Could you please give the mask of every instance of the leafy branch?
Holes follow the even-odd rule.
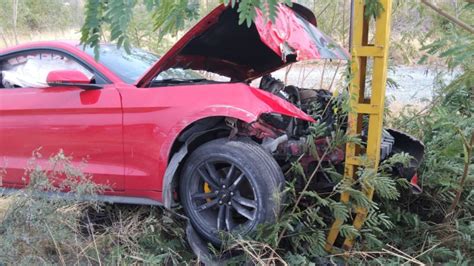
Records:
[[[459,186],[456,191],[456,195],[449,209],[445,218],[451,217],[454,213],[460,201],[462,192],[464,191],[464,187],[466,180],[469,175],[469,166],[470,166],[473,154],[474,142],[474,130],[471,134],[470,142],[458,127],[457,130],[460,135],[462,139],[464,151],[464,164],[463,173],[461,178],[459,182]]]
[[[379,0],[365,0],[365,7],[364,16],[367,18],[373,17],[374,19],[379,17],[382,12],[384,11],[384,7],[383,6],[380,2]]]
[[[93,47],[97,58],[102,35],[106,33],[110,35],[110,42],[116,42],[118,47],[122,47],[129,52],[130,46],[130,25],[132,20],[134,9],[140,6],[146,7],[146,11],[152,15],[153,23],[153,30],[159,35],[160,39],[167,34],[171,34],[175,35],[186,27],[186,23],[195,19],[199,16],[199,2],[195,0],[114,0],[107,1],[102,0],[87,0],[85,4],[85,18],[83,26],[81,28],[81,45]],[[222,3],[238,9],[239,17],[239,24],[245,23],[250,28],[256,15],[256,9],[261,10],[264,16],[273,21],[277,15],[277,6],[281,3],[291,5],[291,0],[223,0]]]

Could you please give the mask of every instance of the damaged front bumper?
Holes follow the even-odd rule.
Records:
[[[344,164],[345,158],[345,147],[331,147],[331,137],[324,137],[315,139],[308,137],[300,137],[296,139],[290,137],[284,131],[276,129],[261,121],[250,124],[244,130],[240,129],[240,133],[249,136],[253,136],[262,140],[261,146],[274,156],[277,160],[280,159],[280,165],[282,160],[298,160],[307,174],[314,170],[314,165],[319,161],[336,166],[340,166]],[[380,157],[382,162],[389,159],[395,155],[401,153],[409,155],[409,160],[407,164],[395,163],[390,171],[393,176],[405,178],[409,181],[413,193],[421,193],[422,190],[419,184],[418,171],[424,156],[425,145],[416,138],[405,133],[394,129],[384,129],[383,132],[380,153]],[[342,175],[343,167],[339,167]]]

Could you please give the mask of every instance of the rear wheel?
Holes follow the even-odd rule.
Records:
[[[193,152],[184,165],[180,181],[180,197],[185,211],[196,231],[207,240],[217,245],[221,244],[220,232],[238,233],[244,235],[254,230],[258,224],[273,222],[279,213],[281,197],[280,193],[284,179],[280,168],[271,155],[266,152],[256,143],[247,141],[237,141],[221,139],[203,144]]]

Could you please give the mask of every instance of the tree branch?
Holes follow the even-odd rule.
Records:
[[[439,14],[447,19],[452,22],[464,29],[468,31],[472,34],[474,34],[474,28],[473,28],[469,25],[455,17],[449,14],[436,6],[428,1],[429,0],[421,0],[421,2],[429,7],[435,11]]]
[[[459,186],[456,192],[456,195],[445,217],[445,221],[455,213],[455,210],[461,198],[461,195],[464,189],[464,185],[466,180],[469,175],[469,168],[471,160],[473,150],[474,142],[474,132],[471,133],[470,143],[466,141],[468,140],[462,135],[462,132],[460,133],[463,138],[463,144],[465,147],[465,157],[466,155],[465,162],[463,172],[463,174],[459,183]]]

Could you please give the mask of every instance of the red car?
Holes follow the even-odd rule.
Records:
[[[238,14],[234,8],[219,6],[195,26],[168,52],[161,58],[139,49],[133,49],[127,53],[113,45],[101,44],[99,61],[95,61],[93,50],[72,42],[55,41],[26,44],[0,51],[0,161],[6,172],[1,183],[3,194],[24,187],[29,181],[22,178],[26,164],[33,151],[41,147],[41,153],[46,157],[62,149],[67,154],[72,154],[77,163],[87,158],[86,172],[92,174],[95,182],[111,187],[100,197],[107,202],[163,205],[168,208],[179,201],[199,234],[211,242],[219,244],[219,230],[248,233],[261,223],[274,221],[280,207],[280,192],[285,181],[282,169],[303,153],[309,124],[316,121],[303,111],[305,99],[325,101],[327,94],[286,85],[266,75],[260,88],[250,87],[249,82],[294,62],[315,59],[348,59],[348,54],[317,29],[314,14],[296,3],[291,7],[281,5],[275,22],[267,21],[259,12],[253,26],[238,25]],[[228,81],[213,81],[204,78],[195,71],[204,71],[226,77]],[[341,164],[344,155],[341,149],[328,157],[328,161]],[[392,145],[384,153],[391,153]]]

